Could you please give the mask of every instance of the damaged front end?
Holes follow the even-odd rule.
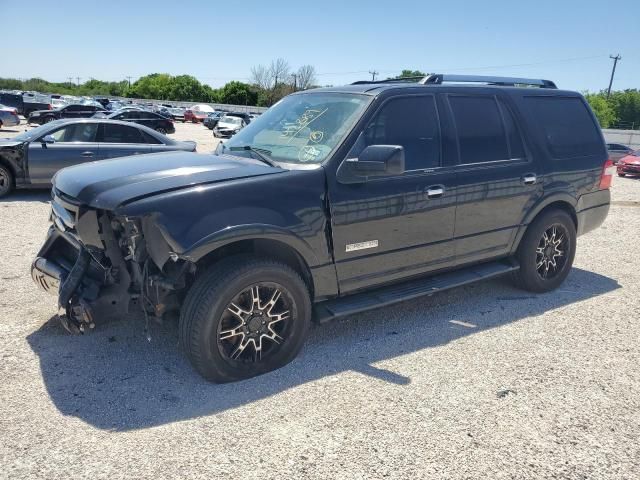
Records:
[[[58,314],[64,327],[72,333],[82,333],[95,326],[95,320],[120,317],[135,308],[141,308],[145,314],[160,318],[178,311],[188,276],[195,270],[195,266],[172,252],[152,220],[117,216],[113,212],[86,207],[54,188],[51,216],[52,225],[48,232],[46,240],[32,264],[31,274],[34,281],[41,289],[58,297]]]

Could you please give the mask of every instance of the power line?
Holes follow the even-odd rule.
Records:
[[[607,99],[609,98],[614,77],[617,63],[621,58],[620,54],[615,55],[617,56],[609,55],[610,58],[614,60],[612,71],[609,84],[607,91]]]

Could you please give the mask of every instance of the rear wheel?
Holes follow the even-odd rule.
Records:
[[[44,118],[43,123],[48,123],[54,120],[54,118],[50,116],[48,116]]]
[[[4,165],[0,165],[0,197],[6,196],[13,191],[14,187],[14,179],[13,174],[9,168]]]
[[[161,134],[166,135],[167,132],[165,128],[160,127],[156,129],[157,132]]]
[[[616,174],[620,177],[625,177],[625,174],[623,173],[618,173]]]
[[[196,370],[208,380],[220,383],[249,378],[278,368],[293,360],[303,345],[310,325],[311,305],[307,287],[300,275],[288,266],[279,262],[250,256],[236,256],[228,258],[213,266],[193,284],[182,307],[180,321],[180,338],[183,348]]]
[[[576,231],[574,222],[569,214],[561,210],[551,210],[538,217],[529,225],[518,249],[517,257],[520,264],[520,269],[515,275],[516,283],[523,289],[535,292],[546,292],[557,288],[566,278],[572,266],[575,254],[576,244]]]

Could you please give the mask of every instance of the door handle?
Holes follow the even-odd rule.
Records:
[[[438,198],[443,196],[444,192],[444,187],[440,185],[436,185],[438,186],[434,186],[428,187],[428,188],[426,192],[428,198]]]
[[[537,179],[536,175],[534,174],[525,174],[522,178],[522,183],[526,185],[532,185],[536,183]]]
[[[81,155],[83,157],[93,157],[94,155],[94,153],[90,151],[84,151],[86,152],[82,152]]]

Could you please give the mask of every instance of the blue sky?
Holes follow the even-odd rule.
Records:
[[[307,63],[316,67],[318,83],[338,85],[369,77],[368,70],[376,69],[384,79],[405,68],[442,73],[491,74],[550,78],[562,88],[593,91],[606,88],[611,70],[610,54],[621,53],[613,89],[640,88],[640,0],[610,1],[546,1],[525,2],[403,1],[265,1],[219,2],[186,0],[24,1],[0,0],[0,21],[3,41],[0,50],[0,77],[40,77],[57,82],[70,78],[116,80],[157,72],[192,75],[215,87],[233,79],[247,80],[252,66],[283,56],[294,68]]]

